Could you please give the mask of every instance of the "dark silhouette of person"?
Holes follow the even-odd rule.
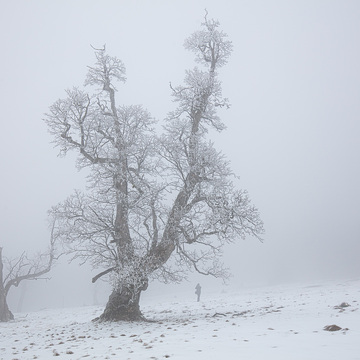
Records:
[[[200,299],[201,291],[201,287],[199,283],[198,283],[195,288],[196,290],[195,289],[195,293],[197,296],[197,300],[199,303]]]

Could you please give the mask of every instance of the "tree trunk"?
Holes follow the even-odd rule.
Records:
[[[7,322],[14,319],[14,317],[11,311],[9,310],[4,292],[2,292],[2,289],[0,289],[0,322]],[[1,285],[0,287],[1,288]]]
[[[121,289],[114,289],[110,296],[107,304],[105,309],[103,313],[100,317],[94,320],[107,321],[144,321],[145,319],[141,313],[139,305],[141,291],[146,289],[136,289],[136,290],[129,288],[123,286]]]
[[[6,322],[14,319],[14,317],[11,311],[9,310],[6,299],[6,293],[3,282],[3,271],[2,252],[2,248],[0,248],[0,322]]]

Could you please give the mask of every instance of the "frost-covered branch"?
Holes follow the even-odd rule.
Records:
[[[54,232],[55,222],[53,222],[51,230],[50,245],[47,252],[40,253],[35,256],[31,257],[24,251],[19,257],[14,259],[6,258],[3,259],[3,263],[5,267],[5,274],[3,277],[3,285],[6,297],[12,286],[18,287],[23,280],[37,280],[50,271],[53,265],[54,261],[58,259],[61,255],[56,255],[56,248],[57,238]]]

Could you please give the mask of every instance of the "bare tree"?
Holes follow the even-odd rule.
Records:
[[[194,269],[202,274],[226,278],[227,272],[220,260],[221,250],[225,243],[250,235],[259,239],[263,231],[263,224],[256,208],[251,205],[246,191],[237,190],[233,183],[235,177],[223,155],[217,151],[207,137],[210,128],[220,131],[226,128],[217,114],[217,108],[228,107],[228,101],[222,97],[217,70],[226,63],[231,53],[232,45],[226,34],[219,30],[219,23],[206,17],[201,30],[196,32],[186,40],[185,47],[196,54],[196,59],[205,69],[195,68],[186,72],[184,85],[171,88],[173,98],[178,107],[168,115],[161,136],[154,132],[154,121],[148,112],[140,106],[117,106],[115,97],[116,91],[115,82],[125,82],[125,67],[120,60],[107,54],[105,49],[95,50],[96,64],[90,68],[84,85],[97,88],[92,94],[76,88],[67,91],[67,98],[54,102],[45,118],[56,146],[60,147],[60,154],[65,155],[70,149],[78,152],[78,168],[89,168],[89,193],[77,191],[63,202],[53,207],[49,214],[59,222],[58,233],[74,258],[84,262],[89,262],[100,271],[93,282],[107,274],[114,288],[100,320],[137,320],[142,318],[139,306],[140,293],[147,288],[149,279],[156,278],[165,281],[176,281],[182,278],[186,268]]]
[[[53,232],[55,226],[53,225],[52,230],[52,234],[48,251],[34,255],[30,259],[25,251],[18,258],[10,259],[2,256],[3,247],[0,247],[0,322],[6,322],[15,319],[7,304],[7,296],[12,286],[17,287],[23,280],[37,280],[42,278],[42,276],[50,271],[54,262],[59,257],[55,257],[55,248],[56,238]]]

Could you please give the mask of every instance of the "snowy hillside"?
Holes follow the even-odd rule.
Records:
[[[360,280],[318,285],[292,285],[268,288],[248,289],[237,292],[208,295],[204,294],[200,302],[159,298],[153,297],[144,299],[142,308],[145,316],[153,322],[143,323],[98,323],[90,321],[102,312],[103,307],[89,307],[55,310],[44,310],[39,312],[15,314],[16,320],[9,323],[0,323],[0,360],[22,359],[52,359],[54,355],[61,359],[217,359],[264,359],[268,360],[341,359],[352,360],[360,358]],[[342,330],[325,332],[324,327],[337,324]]]

